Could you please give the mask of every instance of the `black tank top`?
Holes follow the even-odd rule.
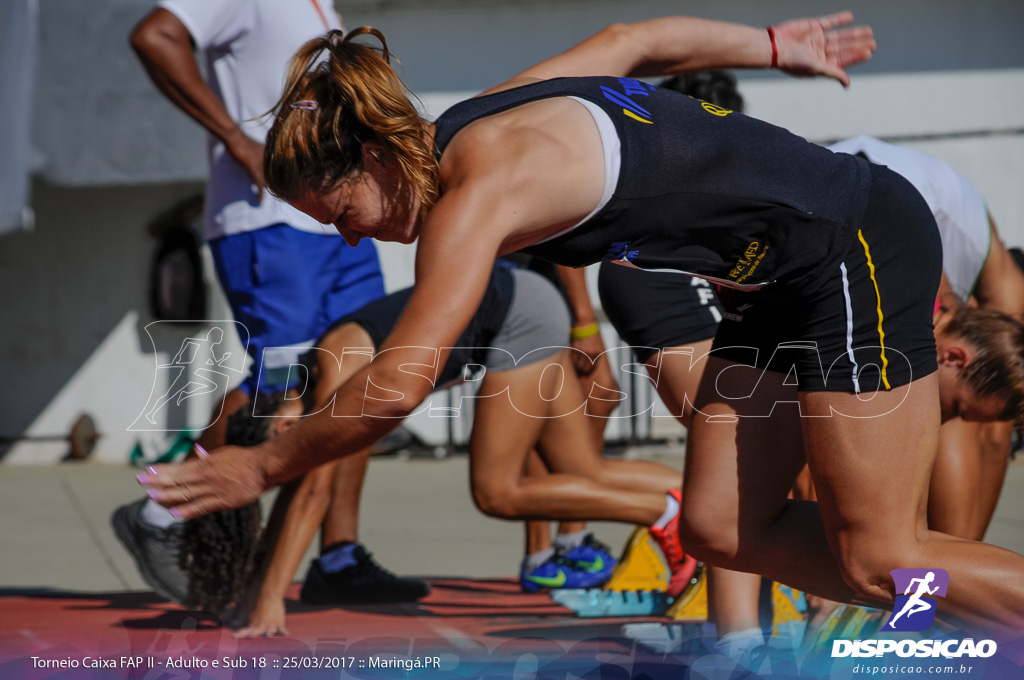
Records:
[[[684,271],[734,288],[755,289],[776,281],[786,289],[810,293],[846,253],[866,206],[872,176],[868,162],[852,156],[834,153],[778,127],[702,101],[629,78],[589,77],[553,79],[461,102],[449,109],[437,120],[436,143],[441,154],[456,133],[474,120],[544,98],[575,96],[598,105],[613,121],[621,143],[621,170],[613,196],[600,211],[564,235],[522,249],[526,252],[567,266],[582,266],[606,259],[650,270],[666,269]]]

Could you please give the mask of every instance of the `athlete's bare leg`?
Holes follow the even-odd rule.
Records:
[[[552,548],[551,522],[547,520],[532,520],[524,522],[525,532],[525,556],[533,555]],[[537,452],[533,449],[527,457],[523,471],[523,477],[541,477],[548,474],[547,468]],[[586,526],[585,522],[572,521],[559,523],[559,531],[564,527],[569,527],[564,533],[576,532]]]
[[[907,399],[893,414],[875,418],[802,419],[808,460],[818,493],[822,517],[833,552],[839,558],[844,578],[860,597],[879,598],[891,604],[894,588],[888,571],[900,567],[932,567],[945,569],[956,586],[938,606],[955,615],[976,621],[1002,622],[1017,630],[1024,629],[1024,582],[1010,575],[1024,573],[1024,557],[1000,548],[928,530],[926,513],[927,489],[937,447],[939,413],[937,379],[934,374],[878,396],[879,406],[896,405],[903,395]],[[826,413],[833,407],[849,415],[872,415],[886,410],[861,401],[854,395],[821,392],[800,395],[812,415]]]
[[[978,523],[975,529],[975,537],[979,540],[983,540],[998,503],[1009,464],[1013,427],[1012,423],[1007,422],[983,423],[981,434],[981,485],[979,502]]]
[[[587,375],[578,375],[582,392],[587,398],[586,413],[589,419],[592,444],[599,452],[604,448],[604,434],[609,417],[617,405],[614,398],[617,385],[606,354],[602,354],[593,365],[593,370]],[[552,548],[550,527],[547,522],[531,521],[526,528],[527,555]],[[535,451],[528,459],[525,474],[535,476],[548,473],[547,468]],[[558,523],[558,534],[573,534],[585,530],[586,522],[569,521]]]
[[[756,574],[734,571],[713,566],[709,566],[707,585],[708,591],[708,620],[715,624],[717,634],[721,637],[733,633],[737,633],[760,627],[759,614],[759,600],[762,577]]]
[[[696,556],[728,568],[754,572],[830,599],[889,607],[894,598],[890,569],[925,566],[945,569],[958,586],[939,606],[948,613],[979,623],[999,621],[1015,629],[1024,629],[1024,583],[1010,575],[1024,572],[1024,557],[1002,549],[929,531],[925,514],[928,479],[937,446],[939,413],[937,379],[934,374],[866,400],[853,394],[822,392],[800,393],[803,418],[790,406],[778,404],[769,419],[743,417],[730,423],[710,421],[708,417],[734,415],[744,410],[760,413],[777,400],[792,398],[793,389],[779,384],[783,376],[767,372],[759,386],[760,372],[744,367],[729,368],[729,363],[711,358],[697,405],[705,414],[695,416],[683,496],[684,510],[680,524],[683,542]],[[784,499],[800,465],[794,454],[802,431],[807,459],[819,497],[818,505]],[[715,377],[726,395],[748,394],[757,386],[752,398],[729,402],[714,390]]]
[[[603,448],[604,442],[604,435],[609,417],[618,405],[616,401],[618,386],[611,369],[607,354],[602,354],[594,363],[594,370],[586,375],[578,375],[582,393],[586,396],[586,413],[589,417],[590,432],[593,445],[599,449]]]
[[[646,364],[648,372],[660,397],[668,409],[684,427],[690,428],[693,412],[693,405],[714,339],[709,339],[691,344],[667,348],[649,358]]]
[[[782,384],[784,376],[738,365],[714,357],[709,359],[698,396],[689,438],[684,480],[681,537],[683,545],[698,558],[717,566],[764,575],[800,589],[847,602],[853,598],[853,590],[840,578],[838,565],[827,544],[816,505],[786,499],[804,459],[796,389]],[[748,398],[726,398],[749,394]]]
[[[365,449],[353,455],[338,459],[333,468],[330,489],[330,505],[323,527],[320,545],[324,546],[343,541],[358,541],[358,526],[361,495],[369,459],[369,449]],[[321,352],[318,357],[319,378],[317,384],[315,401],[318,409],[325,404],[343,383],[369,362],[371,355],[357,352],[361,348],[372,352],[373,342],[368,333],[358,324],[350,323],[335,329],[324,338],[319,345],[329,353]]]
[[[701,378],[713,341],[708,339],[691,345],[673,347],[651,357],[647,363],[648,371],[655,383],[659,395],[668,408],[685,427],[690,427],[693,415],[693,404],[696,400]],[[759,575],[733,571],[714,566],[708,565],[708,595],[709,621],[715,623],[718,634],[722,636],[759,627],[759,599],[761,580]]]
[[[566,351],[548,360],[510,371],[486,374],[479,394],[487,396],[478,401],[471,443],[471,476],[474,501],[484,513],[508,519],[544,518],[609,520],[649,525],[658,520],[666,506],[665,491],[678,483],[678,473],[660,465],[643,462],[605,461],[592,448],[579,445],[589,441],[589,425],[583,411],[584,398],[573,376]],[[521,478],[525,458],[539,439],[547,467],[555,472],[543,478]],[[563,372],[546,367],[561,363]]]
[[[981,466],[981,425],[956,418],[941,425],[937,456],[931,477],[928,500],[928,523],[931,528],[951,535],[969,539],[981,539],[976,530],[980,524]]]
[[[343,541],[359,542],[359,514],[361,495],[370,456],[369,448],[354,455],[336,460],[333,472],[330,490],[330,505],[322,527],[321,540],[321,548]]]
[[[804,635],[804,639],[812,639],[816,633],[827,621],[830,615],[838,609],[842,603],[809,593],[805,593],[805,598],[807,605],[807,627]],[[792,497],[797,500],[810,501],[817,501],[817,495],[811,477],[809,468],[805,465],[801,470],[792,488]]]

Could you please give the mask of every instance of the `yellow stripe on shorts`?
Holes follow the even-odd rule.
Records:
[[[879,289],[875,275],[875,271],[868,244],[864,238],[861,230],[858,230],[858,238],[863,246],[869,270],[870,277],[876,291],[878,323],[878,331],[880,340],[881,356],[882,361],[881,374],[883,384],[886,390],[892,389],[887,379],[887,360],[885,352],[883,324],[883,315],[881,305]]]

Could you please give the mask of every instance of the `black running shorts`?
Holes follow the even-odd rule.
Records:
[[[621,338],[630,345],[639,362],[645,363],[661,349],[691,344],[713,338],[722,317],[714,287],[705,280],[676,272],[650,272],[604,261],[599,270],[598,287],[602,307]]]
[[[463,368],[468,365],[488,366],[488,357],[494,338],[503,328],[514,296],[515,286],[513,272],[503,268],[496,268],[492,274],[486,293],[478,310],[456,343],[445,365],[438,376],[435,384],[438,388],[461,380],[465,377]],[[379,348],[397,323],[412,293],[413,288],[407,288],[375,300],[356,311],[332,323],[317,342],[318,347],[324,338],[338,327],[351,323],[359,324],[372,339],[374,348]]]
[[[775,296],[768,287],[752,294],[723,289],[719,291],[724,317],[714,341],[715,356],[789,375],[788,381],[795,380],[800,391],[870,392],[902,386],[937,370],[932,314],[941,273],[942,251],[938,230],[929,207],[913,186],[899,175],[880,166],[872,166],[874,179],[862,224],[841,263],[823,285],[808,295]]]

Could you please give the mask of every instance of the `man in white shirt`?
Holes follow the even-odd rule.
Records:
[[[225,398],[224,416],[250,401],[257,391],[271,392],[287,388],[288,369],[333,321],[384,295],[383,281],[373,241],[367,238],[354,248],[347,245],[333,227],[323,225],[265,192],[262,168],[264,141],[272,121],[267,115],[279,98],[291,56],[306,41],[342,24],[330,0],[161,0],[133,31],[131,44],[156,87],[176,106],[208,130],[210,167],[204,217],[205,231],[220,281],[236,319],[249,331],[248,351],[255,361],[249,377]],[[119,508],[112,520],[118,535],[135,558],[144,577],[160,594],[181,602],[187,585],[176,561],[180,523],[150,499]],[[350,527],[336,527],[333,536],[324,536],[323,545],[356,541],[358,506],[354,506]],[[224,445],[224,418],[215,419],[198,443],[210,449]],[[365,457],[341,472],[356,491],[361,486],[366,464]],[[406,590],[413,600],[427,593],[426,583]],[[207,79],[203,78],[194,50],[204,53]],[[381,587],[400,585],[397,578]]]

